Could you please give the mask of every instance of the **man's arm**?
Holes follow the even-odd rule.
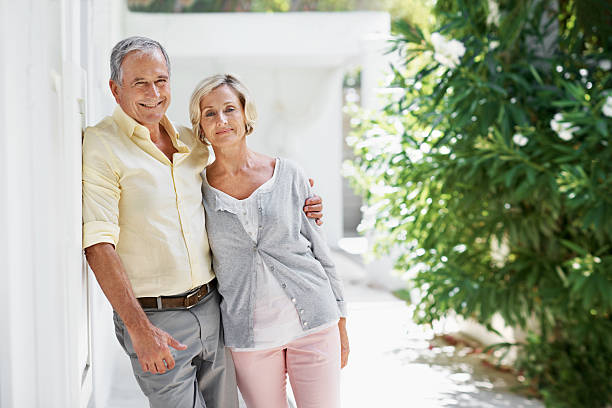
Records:
[[[305,204],[302,210],[305,212],[306,216],[310,218],[314,218],[316,222],[319,226],[323,224],[322,218],[323,214],[322,209],[323,211],[322,199],[317,195],[313,195],[315,196],[310,197],[305,200]],[[314,185],[314,179],[309,179],[310,186],[313,187]]]
[[[88,262],[108,300],[124,322],[138,358],[143,370],[155,373],[161,373],[174,366],[174,360],[167,346],[182,349],[186,348],[168,335],[151,324],[135,297],[124,267],[115,249],[115,245],[119,237],[119,203],[121,192],[117,168],[113,168],[113,154],[110,148],[105,144],[103,135],[99,135],[94,127],[85,132],[83,145],[83,245]]]
[[[136,298],[119,257],[113,245],[108,243],[99,243],[85,249],[86,258],[101,288],[114,309],[122,319],[127,329],[135,351],[143,371],[148,371],[152,373],[163,373],[170,369],[174,368],[175,363],[168,345],[178,350],[183,350],[187,348],[167,333],[151,324]]]

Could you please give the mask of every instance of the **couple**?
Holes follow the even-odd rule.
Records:
[[[86,130],[83,146],[83,245],[89,263],[101,287],[113,307],[116,336],[130,358],[135,376],[152,407],[238,407],[236,382],[249,408],[286,407],[286,377],[288,373],[298,407],[339,407],[339,369],[347,364],[348,350],[345,320],[346,313],[341,284],[320,231],[321,201],[312,195],[307,179],[293,162],[256,153],[247,147],[246,136],[253,131],[257,115],[254,104],[245,86],[231,75],[218,75],[202,80],[193,93],[189,106],[192,128],[174,127],[165,115],[170,102],[170,61],[160,43],[143,37],[131,37],[119,42],[112,50],[110,88],[118,104],[113,115]],[[207,167],[209,146],[215,151],[215,161]]]

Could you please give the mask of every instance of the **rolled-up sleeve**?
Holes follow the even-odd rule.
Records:
[[[112,153],[95,130],[88,129],[85,134],[83,146],[82,192],[83,202],[82,216],[83,220],[83,249],[99,243],[109,243],[116,245],[119,238],[119,212],[118,208],[120,196],[119,176],[116,169],[113,169]]]
[[[322,266],[328,278],[338,306],[341,317],[347,317],[347,309],[344,297],[343,285],[332,258],[331,252],[321,229],[317,224],[315,220],[307,217],[302,213],[302,218],[301,234],[310,241],[313,255]],[[299,183],[305,199],[314,195],[308,182],[301,169],[298,173]]]

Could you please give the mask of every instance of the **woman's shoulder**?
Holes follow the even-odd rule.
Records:
[[[298,188],[296,190],[308,195],[309,185],[308,179],[304,170],[302,166],[294,160],[290,159],[283,158],[279,158],[279,174],[282,179],[294,186]]]
[[[202,179],[201,188],[204,203],[205,202],[210,202],[215,199],[215,194],[212,188],[208,182],[207,173],[207,168],[205,168],[200,174],[200,175]]]
[[[304,174],[304,170],[302,166],[298,163],[291,159],[278,157],[278,162],[280,166],[280,170],[287,174],[294,176],[301,176]]]

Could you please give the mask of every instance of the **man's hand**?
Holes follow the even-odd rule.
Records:
[[[164,331],[152,325],[151,324],[149,329],[145,331],[131,333],[128,329],[134,350],[138,357],[139,362],[143,371],[155,374],[162,374],[174,368],[175,362],[168,346],[172,347],[177,350],[185,350],[187,346],[179,342]]]
[[[87,260],[103,291],[113,308],[119,315],[128,331],[134,350],[137,355],[143,371],[148,371],[152,373],[163,373],[175,366],[174,359],[169,351],[168,345],[178,350],[183,350],[187,348],[164,331],[156,327],[151,323],[138,302],[132,290],[131,285],[114,245],[107,243],[98,243],[85,249]]]
[[[348,361],[348,357],[350,352],[349,343],[346,327],[346,318],[340,318],[338,325],[340,334],[341,356],[341,368],[343,368],[347,365]]]
[[[304,208],[303,209],[306,214],[306,216],[310,218],[314,218],[318,226],[323,225],[323,221],[321,219],[323,215],[322,209],[323,211],[322,199],[317,195],[306,199]],[[309,182],[312,188],[315,185],[313,179],[309,179]]]

